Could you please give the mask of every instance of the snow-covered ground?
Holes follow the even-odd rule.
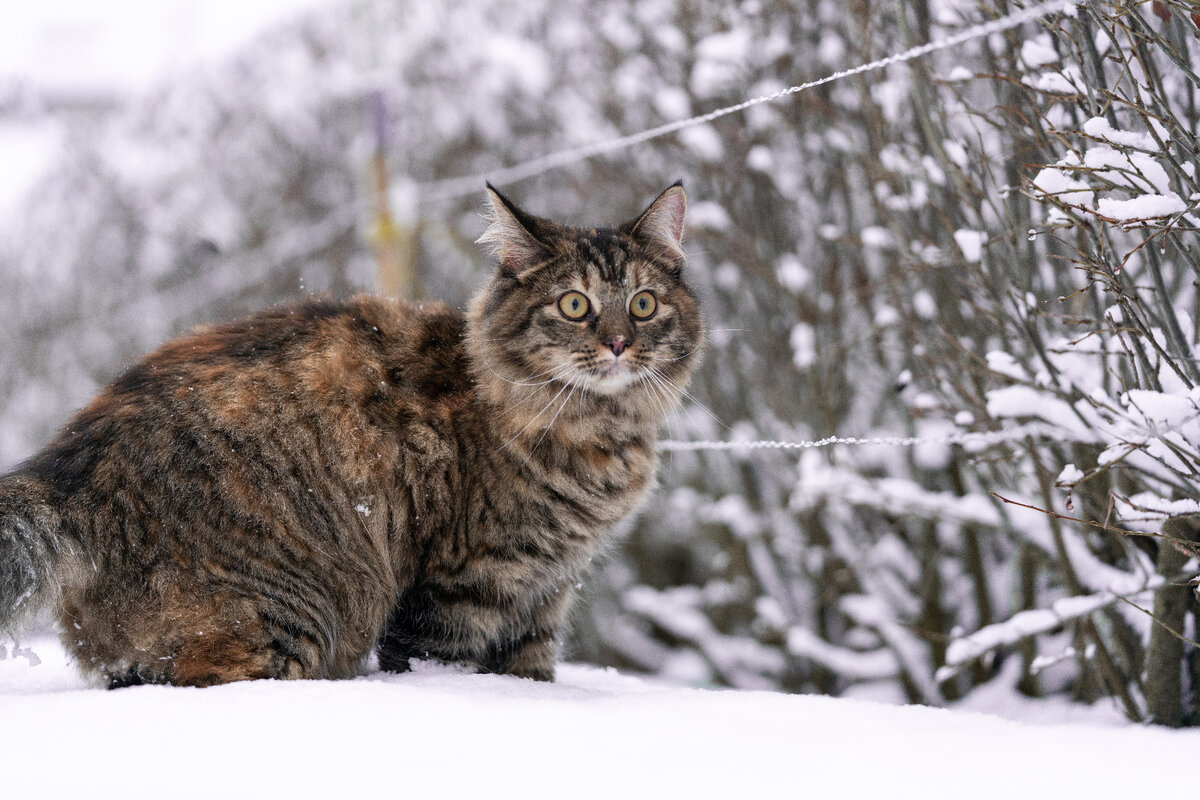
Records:
[[[0,785],[5,797],[297,797],[544,796],[902,798],[1129,798],[1161,792],[1187,793],[1200,733],[1119,726],[1029,725],[982,714],[812,696],[670,688],[598,668],[564,665],[555,685],[464,671],[430,663],[407,675],[373,674],[343,682],[256,682],[206,689],[139,687],[111,691],[89,688],[80,680],[55,641],[42,638],[31,643],[40,665],[20,656],[0,662]]]

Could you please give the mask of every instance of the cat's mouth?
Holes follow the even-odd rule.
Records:
[[[584,370],[585,384],[587,389],[605,394],[611,394],[626,388],[638,379],[638,369],[626,360],[619,358],[614,358],[603,363]]]

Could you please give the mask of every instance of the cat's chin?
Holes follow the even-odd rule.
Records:
[[[613,395],[623,392],[640,379],[636,371],[623,364],[614,364],[607,369],[591,371],[584,374],[583,386],[588,391],[604,395]]]

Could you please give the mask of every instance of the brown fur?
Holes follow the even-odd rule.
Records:
[[[82,667],[116,686],[152,681],[201,686],[255,678],[333,678],[353,675],[376,645],[384,668],[403,670],[414,655],[461,661],[489,670],[551,680],[560,630],[577,581],[614,523],[634,508],[653,482],[655,428],[683,389],[702,339],[694,296],[680,280],[683,193],[673,186],[640,217],[617,229],[579,231],[532,217],[493,192],[494,222],[487,235],[500,267],[464,316],[437,303],[420,307],[361,295],[347,302],[307,301],[171,341],[120,377],[71,421],[52,444],[0,483],[0,621],[38,603],[54,606],[65,643]],[[571,288],[593,297],[593,318],[572,322],[558,312],[557,298]],[[625,306],[640,287],[655,290],[661,308],[652,320],[634,321]]]

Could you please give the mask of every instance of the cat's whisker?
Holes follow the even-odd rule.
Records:
[[[668,387],[660,374],[656,372],[652,372],[656,384],[665,410],[664,419],[668,418],[676,412],[681,411],[686,414],[691,422],[693,427],[696,427],[696,423],[690,412],[682,402],[679,396]]]
[[[712,328],[706,330],[706,338],[711,340],[717,344],[725,344],[735,337],[727,334],[738,332],[744,332],[746,328]],[[725,334],[719,336],[717,334]]]
[[[657,387],[652,381],[653,375],[648,371],[643,371],[638,382],[645,386],[648,398],[655,407],[668,430],[668,433],[673,439],[674,435],[670,424],[669,415],[669,411],[664,406]]]
[[[496,377],[502,381],[511,385],[518,386],[541,386],[553,382],[554,378],[553,376],[544,381],[538,381],[536,380],[548,374],[562,369],[561,365],[557,367],[553,367],[542,372],[528,377],[523,380],[512,380],[505,377],[498,372],[489,362],[485,355],[481,352],[480,357],[485,367]]]
[[[661,362],[668,363],[682,360],[691,356],[698,350],[698,347],[694,347],[675,358],[663,358],[659,359]]]
[[[579,413],[578,420],[581,424],[584,417],[584,400],[587,393],[586,379],[582,383],[583,392],[582,390],[578,396],[578,409]]]
[[[559,367],[551,377],[546,381],[542,383],[530,385],[530,391],[525,392],[520,398],[506,406],[505,413],[508,413],[520,407],[530,400],[539,396],[539,392],[535,391],[538,387],[547,385],[561,381],[569,376],[574,370],[571,366],[567,366]]]
[[[670,378],[665,375],[661,371],[656,369],[655,372],[657,376],[678,392],[681,397],[685,398],[705,412],[719,425],[726,430],[730,430],[730,426],[721,420],[714,412]]]
[[[575,393],[579,386],[576,382],[576,377],[572,376],[569,380],[568,384],[572,389],[553,416],[544,428],[542,434],[529,453],[535,452],[548,433],[563,410],[568,405],[571,398]]]
[[[504,443],[505,448],[509,446],[528,430],[558,399],[567,389],[573,385],[573,381],[565,383],[546,405],[523,426],[514,436]]]

